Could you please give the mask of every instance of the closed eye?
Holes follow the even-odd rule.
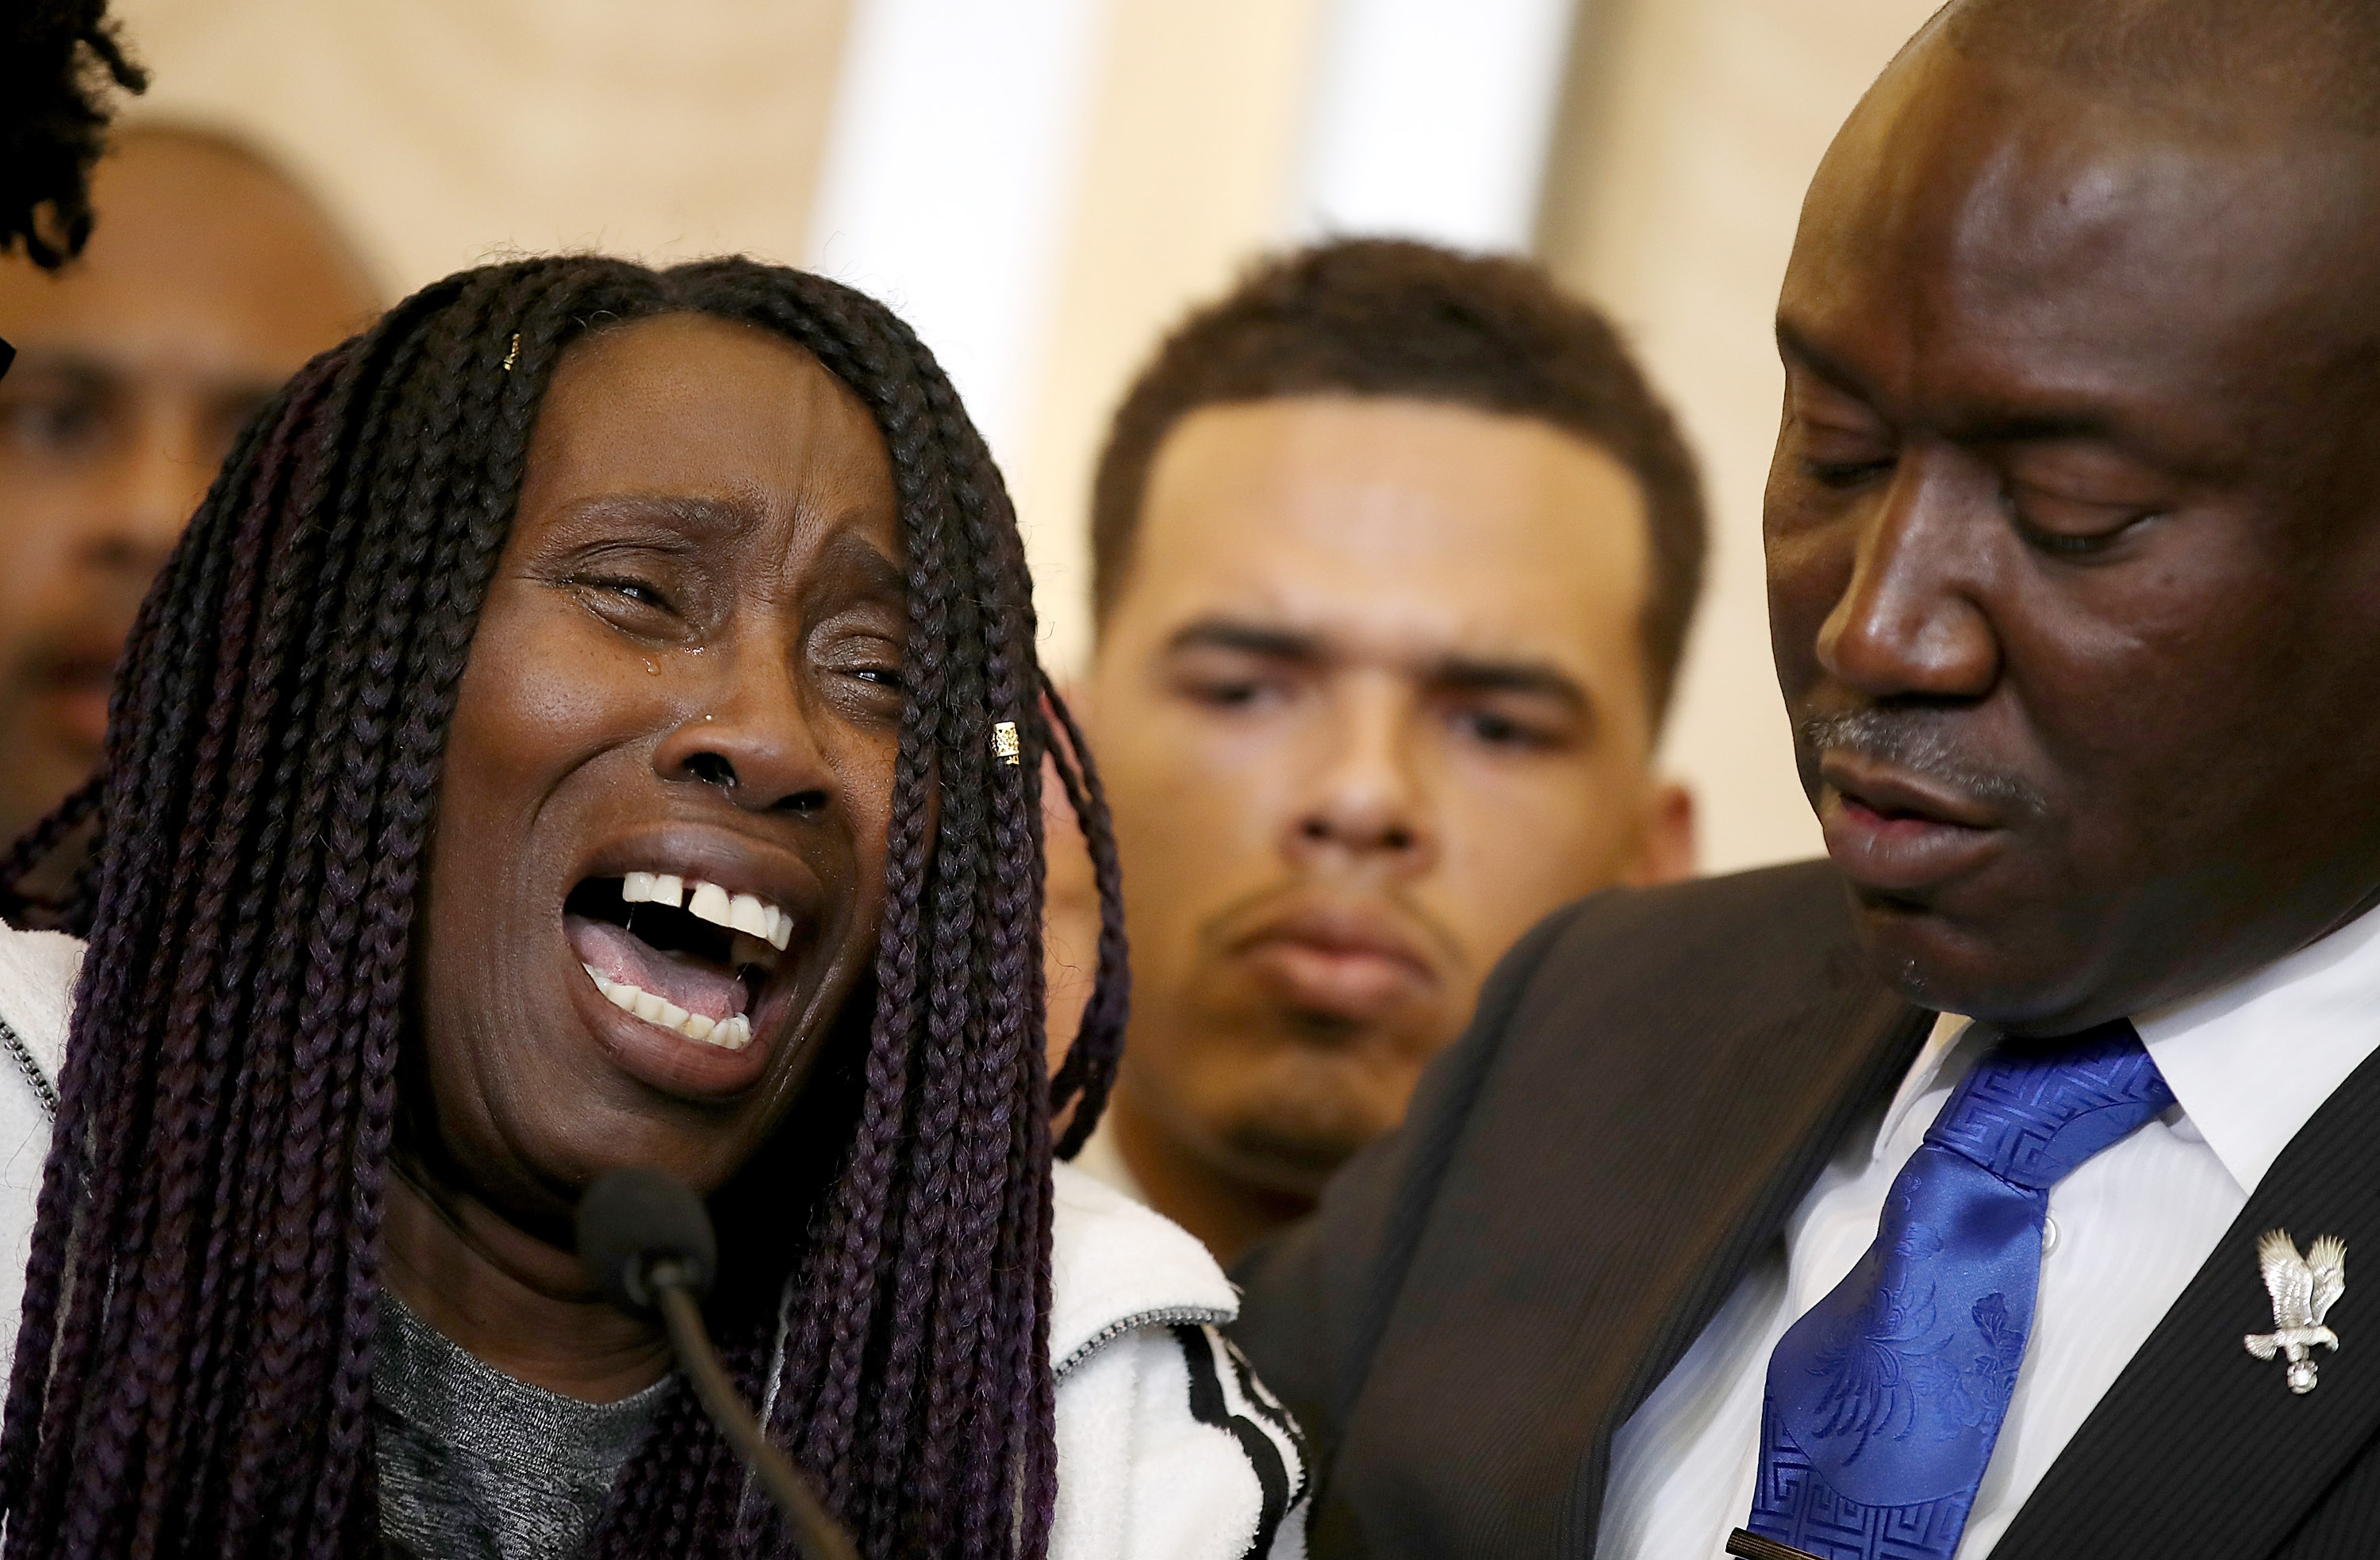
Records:
[[[686,631],[683,614],[671,594],[651,579],[641,575],[608,572],[571,575],[565,583],[591,612],[617,631],[637,638],[674,640]]]
[[[1254,703],[1265,691],[1265,683],[1251,680],[1195,683],[1191,683],[1191,692],[1205,702],[1220,707],[1242,707]]]
[[[2090,558],[2104,552],[2127,536],[2135,521],[2108,531],[2094,534],[2070,534],[2046,530],[2034,526],[2020,523],[2021,533],[2028,546],[2048,556],[2068,559]]]
[[[1891,460],[1882,459],[1851,462],[1828,462],[1805,459],[1803,465],[1806,474],[1824,486],[1834,489],[1848,489],[1889,473],[1894,464]]]
[[[647,582],[625,578],[613,578],[588,582],[600,588],[608,590],[625,599],[665,610],[669,607],[668,599],[658,587]]]
[[[1200,674],[1194,671],[1184,671],[1177,676],[1176,686],[1190,702],[1221,712],[1243,712],[1282,702],[1289,695],[1288,680],[1281,676],[1227,675]]]
[[[2004,506],[2018,533],[2029,547],[2046,555],[2064,559],[2087,559],[2105,552],[2131,536],[2143,524],[2163,518],[2168,507],[2156,501],[2112,502],[2011,487],[2004,495]]]
[[[1490,746],[1523,748],[1540,748],[1552,745],[1552,740],[1548,733],[1531,725],[1510,718],[1493,710],[1475,709],[1461,712],[1457,718],[1458,722],[1475,740]]]

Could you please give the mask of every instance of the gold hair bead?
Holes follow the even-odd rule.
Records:
[[[992,747],[995,756],[1006,764],[1013,767],[1020,765],[1021,746],[1017,725],[1013,721],[1001,721],[993,729]]]
[[[521,338],[517,333],[511,336],[509,349],[502,366],[503,371],[509,372],[514,369],[518,357]]]

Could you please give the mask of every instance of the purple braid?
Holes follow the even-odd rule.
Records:
[[[1099,863],[1104,917],[1099,991],[1058,1085],[1075,1143],[1096,1119],[1111,1070],[1124,991],[1111,832],[1080,740],[1038,664],[1024,551],[998,471],[929,352],[880,306],[820,278],[733,260],[658,272],[605,259],[559,258],[487,268],[436,284],[302,372],[246,432],[142,610],[113,702],[104,784],[78,796],[0,862],[0,906],[67,840],[90,834],[90,856],[59,913],[88,938],[0,1435],[0,1559],[245,1554],[360,1560],[379,1550],[370,1415],[380,1241],[418,918],[446,734],[479,613],[509,529],[539,406],[558,361],[588,332],[670,312],[697,311],[771,329],[809,351],[866,403],[884,437],[898,490],[910,628],[878,961],[832,1073],[841,1145],[792,1199],[813,1212],[760,1275],[774,1301],[713,1306],[727,1367],[871,1554],[1043,1555],[1056,1490],[1049,1350],[1052,1088],[1042,1063],[1040,756],[1050,750]],[[795,1548],[687,1394],[675,1394],[613,1493],[589,1553],[792,1555]],[[1025,761],[999,761],[991,730],[1014,720]]]

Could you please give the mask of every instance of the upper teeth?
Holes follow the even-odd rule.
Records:
[[[657,902],[682,909],[706,921],[764,939],[782,951],[788,947],[793,928],[792,916],[771,902],[748,893],[731,894],[715,884],[698,880],[690,884],[678,875],[632,871],[624,875],[622,896],[625,902]]]

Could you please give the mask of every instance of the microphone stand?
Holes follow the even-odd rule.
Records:
[[[856,1547],[789,1461],[767,1438],[728,1378],[709,1338],[697,1297],[704,1287],[678,1258],[662,1258],[646,1268],[642,1276],[662,1320],[674,1349],[702,1407],[796,1531],[803,1553],[810,1560],[860,1560]]]

